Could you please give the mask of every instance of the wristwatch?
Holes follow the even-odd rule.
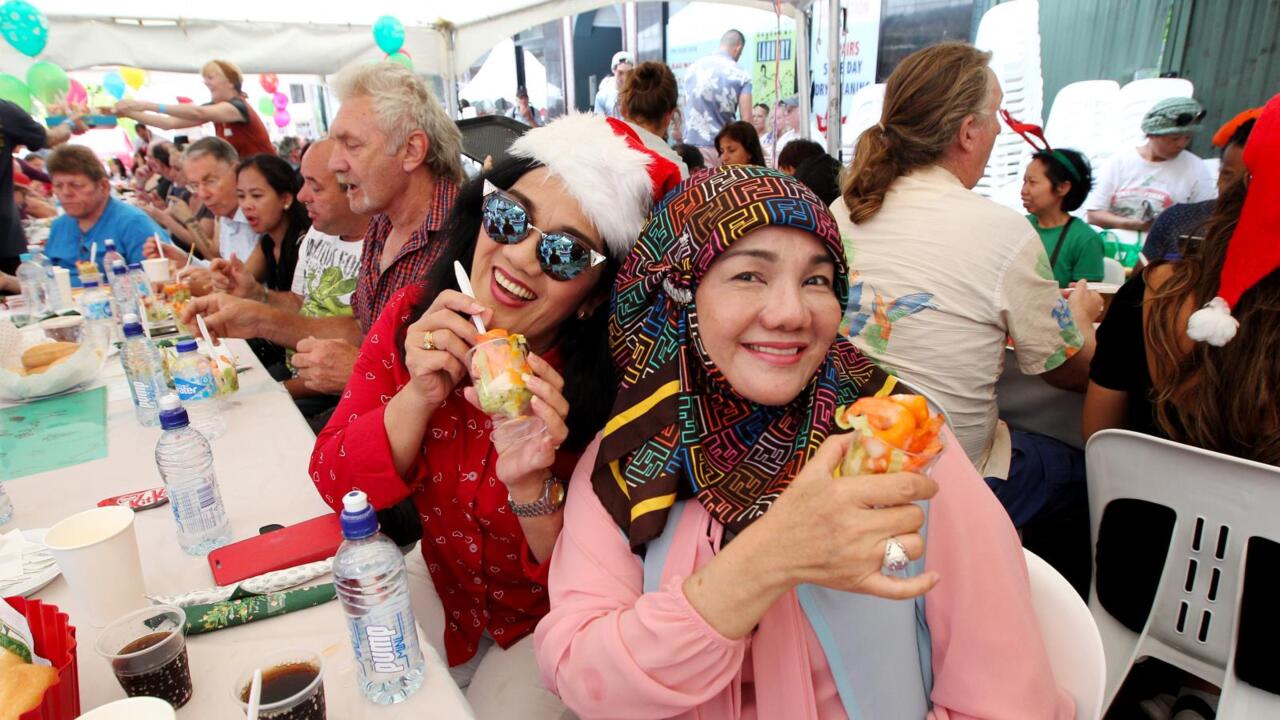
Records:
[[[508,504],[514,515],[523,518],[541,517],[553,514],[561,509],[565,500],[565,492],[563,484],[553,476],[549,476],[544,482],[542,495],[536,500],[528,503],[517,503],[508,495]]]

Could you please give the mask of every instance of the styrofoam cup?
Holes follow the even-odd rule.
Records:
[[[52,270],[59,293],[59,305],[58,309],[73,307],[74,303],[72,297],[72,287],[69,269],[55,266]]]
[[[163,284],[169,281],[169,260],[163,257],[146,259],[142,260],[142,266],[150,282]]]
[[[134,525],[134,512],[125,506],[95,508],[67,517],[50,528],[44,541],[71,588],[78,611],[73,617],[87,619],[92,626],[102,628],[117,618],[147,604]]]
[[[80,720],[175,720],[176,712],[169,703],[161,699],[152,697],[132,697],[108,703],[80,715]]]

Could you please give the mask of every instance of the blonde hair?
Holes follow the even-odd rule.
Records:
[[[231,83],[237,93],[244,97],[243,86],[243,74],[235,64],[229,61],[215,59],[207,62],[201,69],[202,74],[215,70]]]
[[[917,51],[903,60],[888,78],[880,123],[864,131],[858,139],[852,164],[844,182],[842,193],[853,223],[860,223],[873,217],[881,207],[888,189],[896,179],[910,171],[936,163],[952,144],[966,117],[984,114],[992,83],[988,69],[991,54],[964,43],[945,42]]]
[[[362,96],[371,98],[380,127],[389,137],[388,153],[394,153],[400,150],[414,130],[422,130],[430,139],[425,165],[433,175],[459,182],[463,179],[461,160],[462,148],[461,134],[426,84],[409,69],[393,62],[374,62],[349,65],[338,74],[334,84],[336,94],[340,102]]]

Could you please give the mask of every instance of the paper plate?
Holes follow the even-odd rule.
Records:
[[[25,597],[29,597],[47,585],[59,576],[60,570],[55,562],[39,572],[23,576],[17,583],[0,585],[0,596],[8,597],[18,595]],[[23,530],[24,537],[30,542],[38,543],[42,545],[48,530],[48,528]]]

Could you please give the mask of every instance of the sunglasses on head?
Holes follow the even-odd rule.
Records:
[[[560,232],[545,233],[531,224],[528,211],[517,199],[485,181],[485,194],[482,207],[482,226],[488,236],[497,243],[508,245],[514,245],[524,240],[531,230],[539,234],[537,253],[539,265],[543,272],[553,279],[560,281],[571,280],[583,272],[606,262],[608,258],[595,250],[584,241],[569,234]]]
[[[1197,113],[1184,112],[1177,115],[1174,119],[1175,126],[1183,127],[1202,120],[1206,115],[1207,111],[1203,110]]]

